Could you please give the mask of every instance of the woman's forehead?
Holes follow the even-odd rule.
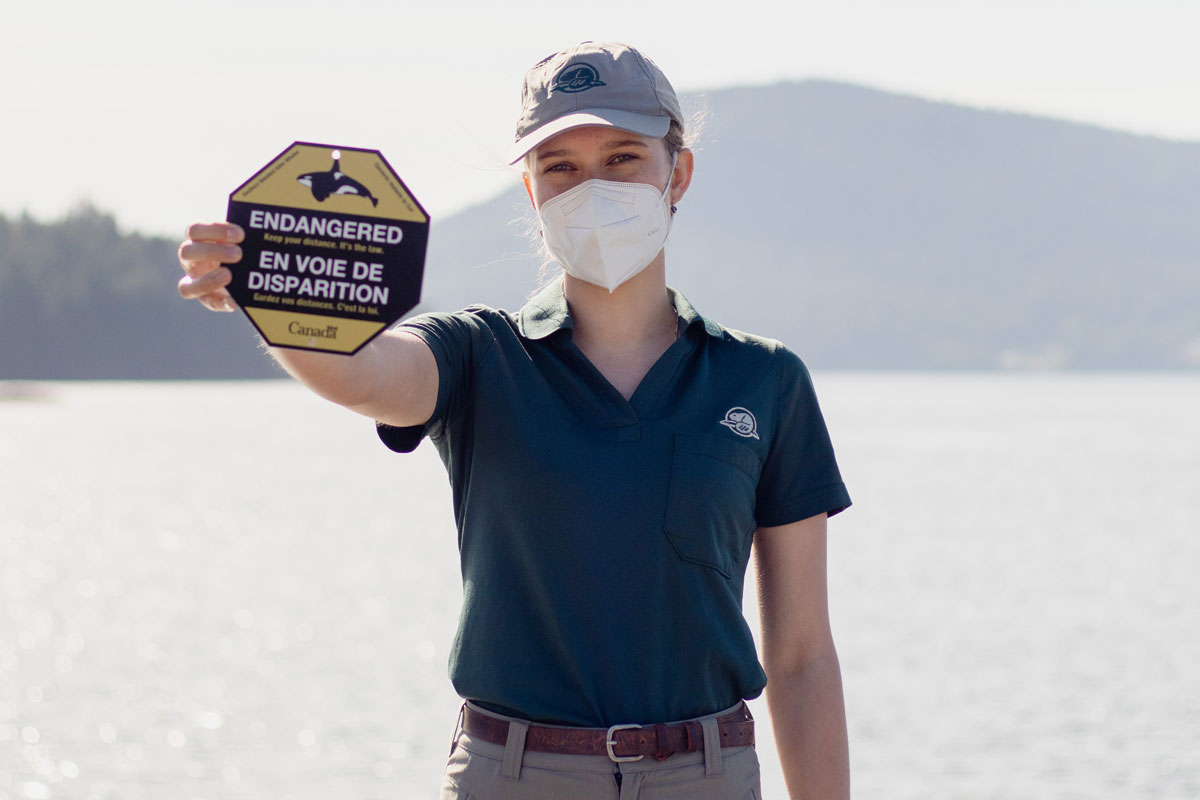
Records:
[[[533,151],[537,157],[542,158],[572,152],[615,149],[632,146],[649,148],[657,139],[609,126],[590,125],[571,129],[558,134],[540,145]]]

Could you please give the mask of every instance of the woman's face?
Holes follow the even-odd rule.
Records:
[[[585,181],[593,179],[649,184],[662,191],[666,187],[671,167],[671,158],[662,139],[644,136],[610,127],[588,126],[566,131],[552,138],[531,152],[527,161],[526,184],[535,207],[540,208],[543,203]],[[680,153],[672,179],[671,202],[676,203],[683,195],[691,174],[691,153],[685,149]]]

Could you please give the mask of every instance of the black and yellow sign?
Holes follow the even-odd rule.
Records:
[[[231,267],[233,278],[228,291],[270,345],[351,355],[418,304],[430,221],[428,216],[379,151],[296,142],[230,194],[227,218],[245,230],[242,262]]]

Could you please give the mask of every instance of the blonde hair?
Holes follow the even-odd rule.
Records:
[[[683,149],[689,146],[689,138],[686,131],[680,123],[672,119],[667,133],[663,138],[665,146],[666,144],[668,156],[673,157]]]

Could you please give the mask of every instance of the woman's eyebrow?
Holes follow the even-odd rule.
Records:
[[[623,139],[621,140],[612,140],[604,143],[602,147],[609,150],[633,146],[644,148],[649,148],[645,142],[634,139]],[[572,155],[573,151],[569,148],[560,148],[555,150],[545,151],[538,151],[536,156],[540,159],[545,159]]]
[[[605,146],[610,149],[614,149],[631,146],[636,146],[644,148],[649,147],[646,143],[640,140],[628,139],[623,140],[614,140],[606,143]]]

